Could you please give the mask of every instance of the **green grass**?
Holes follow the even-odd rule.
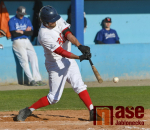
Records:
[[[148,86],[144,86],[142,87],[106,87],[88,88],[88,91],[92,100],[94,105],[97,106],[115,106],[113,107],[120,106],[125,106],[123,107],[130,106],[135,106],[133,107],[140,106],[144,106],[145,109],[150,109],[150,87]],[[36,90],[25,90],[5,91],[0,91],[0,111],[8,111],[19,110],[27,106],[31,105],[35,102],[42,97],[47,95],[49,91],[48,89],[44,89],[40,90]],[[65,88],[63,94],[60,100],[57,104],[51,105],[48,106],[40,109],[41,110],[55,110],[60,109],[58,110],[71,109],[75,110],[78,109],[86,109],[85,105],[83,103],[78,96],[73,90],[72,88]]]

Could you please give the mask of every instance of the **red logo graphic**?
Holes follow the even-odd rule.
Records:
[[[66,39],[60,35],[62,34],[60,32],[59,36],[60,36],[57,41],[61,46],[63,43],[65,43]]]
[[[115,112],[114,114],[113,112],[113,106],[94,106],[94,120],[93,124],[96,125],[113,125],[113,118],[114,117],[117,119],[115,125],[144,125],[144,121],[139,121],[141,120],[135,121],[131,121],[121,120],[117,120],[121,118],[122,119],[129,119],[133,118],[140,119],[144,117],[144,107],[140,106],[135,107],[135,108],[131,106],[129,106],[125,108],[122,106],[118,106],[115,108]],[[115,116],[112,115],[115,114],[113,115]]]

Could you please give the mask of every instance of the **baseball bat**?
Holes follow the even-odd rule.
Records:
[[[88,59],[89,61],[93,71],[99,83],[102,83],[103,81],[103,80],[100,75],[93,63],[89,57]]]

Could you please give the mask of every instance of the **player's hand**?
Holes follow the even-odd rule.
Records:
[[[31,27],[28,26],[25,31],[31,31]]]
[[[91,53],[86,53],[84,54],[80,56],[79,55],[80,62],[84,60],[89,60],[87,59],[91,58]]]
[[[83,54],[90,53],[90,47],[81,45],[79,46],[78,47],[78,48]]]
[[[21,30],[16,30],[17,33],[23,34],[24,32]]]

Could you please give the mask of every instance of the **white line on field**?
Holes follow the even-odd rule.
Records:
[[[7,115],[9,116],[0,116],[1,117],[15,117],[13,116]]]
[[[132,126],[134,127],[126,126],[124,127],[130,129],[134,129],[138,130],[136,129],[143,130],[150,130],[150,128],[144,128],[136,127]]]

